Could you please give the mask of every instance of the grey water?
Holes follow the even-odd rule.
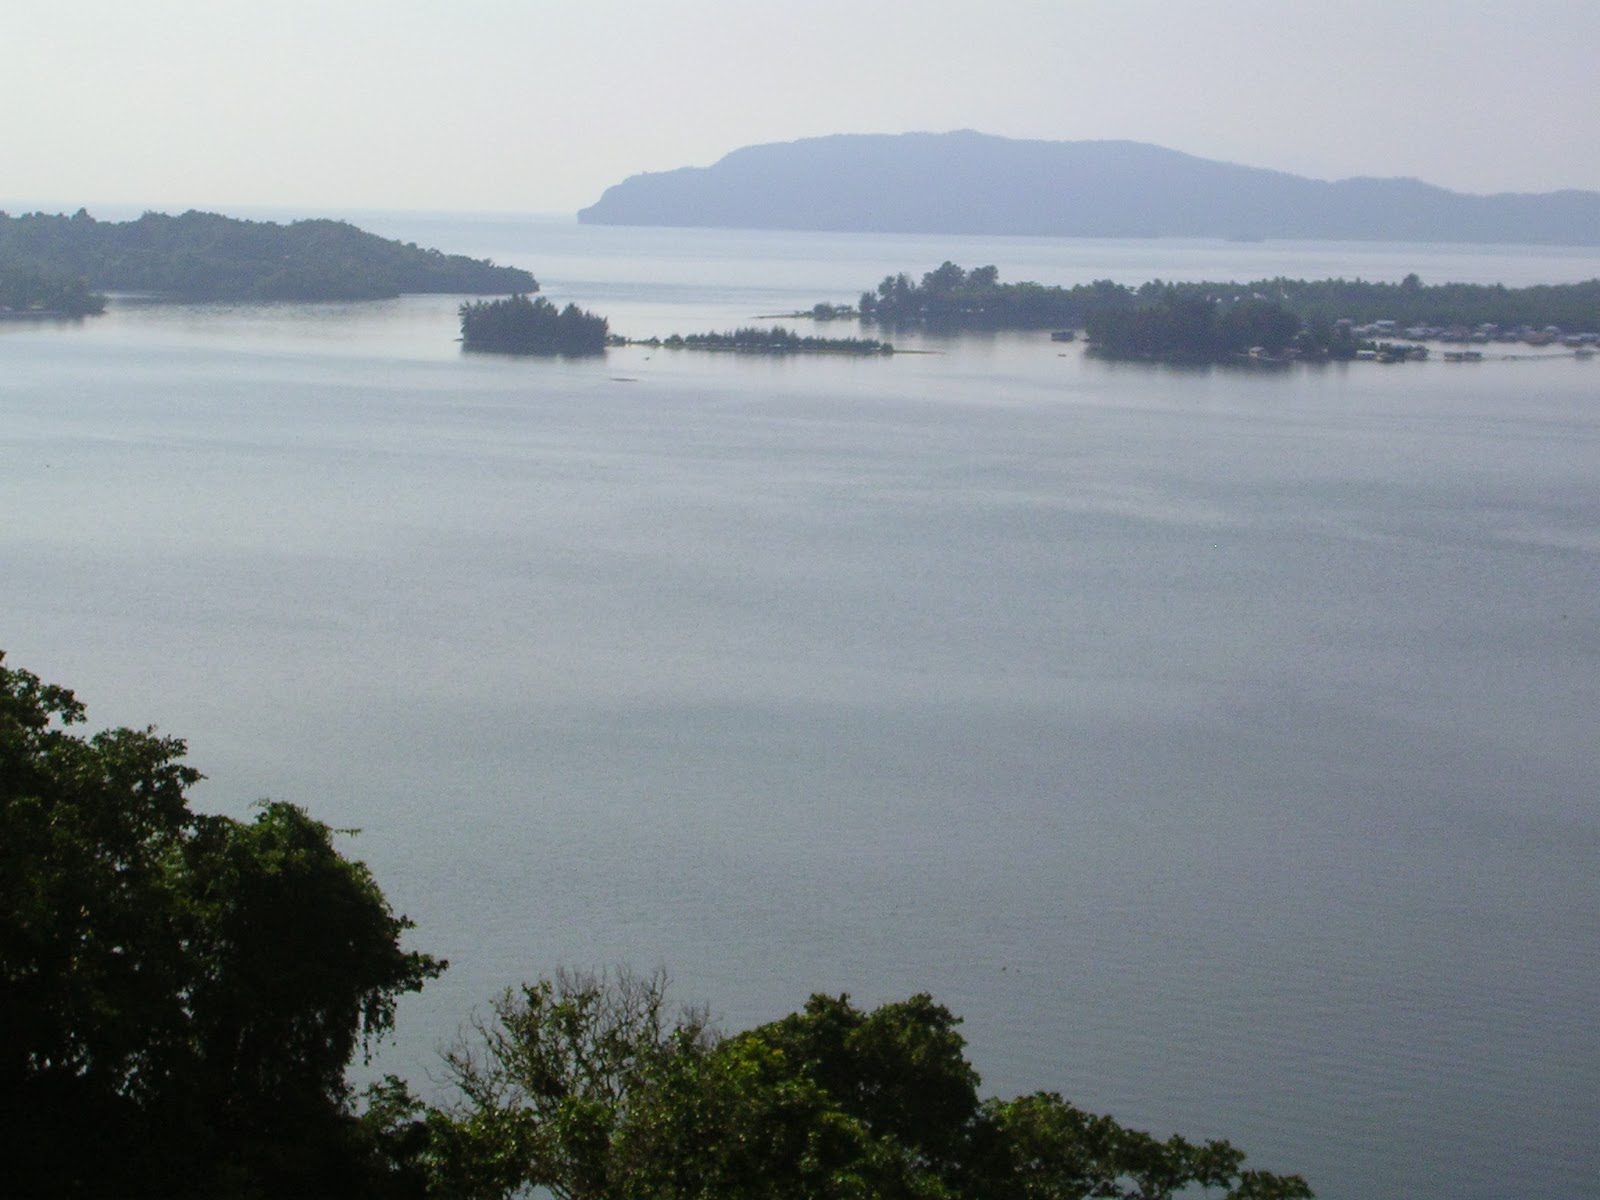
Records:
[[[399,1035],[374,1064],[428,1085],[438,1048],[501,987],[569,965],[666,965],[682,1000],[706,1000],[729,1029],[780,1016],[822,989],[873,1004],[925,989],[959,1013],[987,1093],[1050,1089],[1154,1132],[1234,1139],[1263,1168],[1303,1172],[1329,1198],[1600,1195],[1600,802],[1600,365],[1557,355],[1462,364],[1189,371],[1099,363],[1034,333],[898,340],[929,353],[868,360],[691,355],[631,346],[590,361],[518,361],[460,353],[453,296],[362,304],[203,307],[121,304],[81,326],[0,325],[0,643],[11,664],[78,688],[94,726],[153,723],[188,740],[202,806],[241,815],[267,795],[362,832],[349,844],[451,971],[401,1008]],[[598,309],[631,336],[699,331],[851,297],[890,271],[995,261],[1004,279],[1358,276],[1523,283],[1600,276],[1595,252],[1518,248],[944,239],[590,228],[556,223],[386,214],[361,223],[387,234],[529,267],[552,297]]]

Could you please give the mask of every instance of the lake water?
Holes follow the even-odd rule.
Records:
[[[363,831],[353,847],[452,970],[402,1009],[400,1034],[377,1065],[422,1079],[466,1015],[506,984],[566,965],[667,965],[683,1000],[705,999],[731,1029],[778,1016],[825,989],[873,1004],[926,989],[959,1013],[988,1093],[1052,1088],[1140,1127],[1236,1140],[1264,1168],[1301,1171],[1332,1200],[1600,1195],[1600,802],[1600,365],[1567,357],[1253,372],[1100,364],[1034,333],[896,340],[937,353],[865,360],[688,355],[633,346],[587,362],[461,356],[452,297],[348,305],[113,308],[81,326],[0,326],[0,641],[10,663],[79,689],[94,725],[154,723],[189,740],[201,805],[240,814],[267,795]],[[878,237],[589,228],[550,222],[367,214],[367,228],[532,269],[553,299],[594,307],[630,336],[701,331],[855,295],[892,270],[920,274],[947,258],[1045,282],[1325,275],[1528,283],[1600,276],[1595,250]]]

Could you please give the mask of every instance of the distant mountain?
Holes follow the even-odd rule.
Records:
[[[1481,196],[1458,193],[1410,179],[1360,178],[1331,182],[1209,160],[1156,146],[1128,141],[1060,142],[1012,139],[962,131],[889,135],[839,135],[740,148],[711,166],[636,175],[606,190],[598,202],[578,213],[580,223],[963,234],[1135,237],[1156,236],[1600,244],[1600,193],[1579,191]]]

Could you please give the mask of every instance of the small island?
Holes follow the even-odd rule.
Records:
[[[340,220],[304,220],[282,225],[189,210],[178,217],[149,211],[133,222],[101,222],[81,208],[71,216],[35,212],[14,217],[0,212],[0,273],[36,272],[82,282],[85,290],[138,293],[179,301],[314,301],[384,299],[408,293],[468,294],[534,292],[539,285],[527,271],[382,238]]]
[[[608,343],[608,320],[570,304],[559,310],[548,300],[519,293],[503,299],[463,304],[459,310],[462,343],[465,350],[517,355],[542,355],[583,356],[603,353]]]

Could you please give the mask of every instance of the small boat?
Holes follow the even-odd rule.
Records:
[[[1069,343],[1076,341],[1076,335],[1075,331],[1069,329],[1053,331],[1050,336],[1052,341],[1057,342]]]
[[[1479,362],[1483,360],[1483,352],[1475,350],[1460,350],[1452,351],[1448,350],[1443,353],[1444,362]]]

